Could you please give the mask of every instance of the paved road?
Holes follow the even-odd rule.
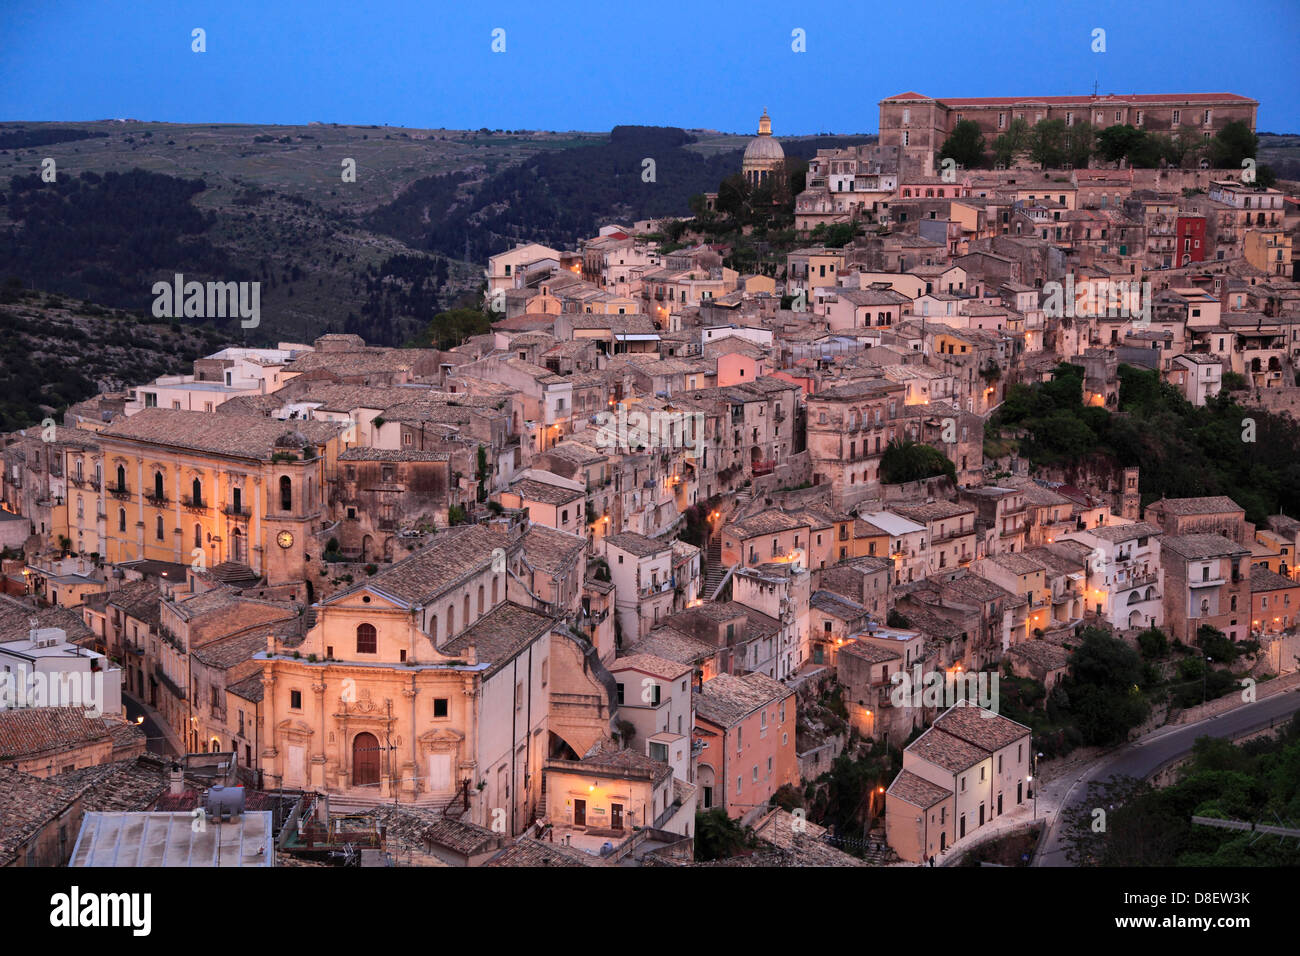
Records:
[[[146,747],[149,752],[164,756],[175,756],[175,750],[170,741],[153,717],[130,695],[123,693],[124,706],[129,719],[135,720],[143,715],[144,719],[141,726],[147,736]]]
[[[1226,712],[1198,723],[1172,728],[1162,728],[1131,743],[1090,767],[1077,780],[1060,782],[1067,790],[1059,811],[1052,820],[1043,848],[1034,865],[1040,866],[1070,866],[1063,849],[1060,821],[1065,814],[1076,813],[1084,801],[1090,781],[1102,781],[1114,775],[1125,775],[1145,779],[1166,763],[1190,751],[1196,739],[1201,736],[1232,737],[1288,720],[1300,707],[1300,690],[1291,690]]]

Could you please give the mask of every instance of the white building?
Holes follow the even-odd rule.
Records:
[[[1144,522],[1090,528],[1062,535],[1062,540],[1080,542],[1092,550],[1085,563],[1084,609],[1102,616],[1116,629],[1145,628],[1164,624],[1163,604],[1164,574],[1161,564],[1159,537],[1162,533],[1160,527]]]
[[[811,575],[800,561],[765,563],[757,566],[738,568],[732,578],[733,602],[758,612],[775,621],[779,626],[771,664],[766,668],[754,668],[777,680],[782,680],[794,674],[802,663],[811,655],[809,626],[810,620]]]
[[[672,613],[674,595],[673,566],[673,550],[671,541],[659,541],[634,532],[607,535],[600,541],[615,589],[615,611],[623,645],[627,646],[647,636],[660,621]]]
[[[608,667],[618,687],[618,720],[629,722],[636,730],[629,746],[654,760],[671,765],[675,778],[692,783],[691,736],[695,717],[691,666],[647,654],[634,654],[616,659]]]
[[[121,690],[122,672],[103,655],[68,642],[62,628],[33,628],[27,640],[0,643],[0,710],[27,707],[84,707],[88,716],[119,716],[123,715]]]

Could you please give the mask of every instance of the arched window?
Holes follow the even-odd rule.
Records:
[[[478,588],[477,597],[477,613],[481,616],[484,612],[484,587],[480,584]]]
[[[463,617],[465,626],[469,626],[470,616],[470,597],[468,593],[465,593],[463,600]]]
[[[449,639],[455,632],[455,609],[454,604],[449,604],[447,610],[447,635]]]
[[[281,476],[279,481],[280,497],[280,508],[284,511],[292,511],[292,480],[287,476]]]
[[[158,516],[156,519],[156,538],[159,542],[164,540],[164,520],[162,516]]]
[[[120,465],[116,469],[117,483],[117,488],[120,490],[125,490],[126,486],[124,466]]]
[[[77,501],[77,515],[78,519],[84,518],[84,507],[83,500],[79,495]]]
[[[161,471],[156,471],[154,477],[154,498],[161,500],[164,496],[164,479]]]
[[[428,627],[428,633],[434,640],[436,644],[438,635],[438,616],[434,614],[430,616]]]
[[[377,653],[377,632],[375,627],[368,623],[361,623],[356,630],[356,652],[372,654]]]
[[[194,548],[202,548],[202,529],[200,524],[195,524],[194,529]]]
[[[124,532],[126,531],[126,513],[123,508],[119,508],[119,531]]]
[[[238,562],[243,560],[243,538],[239,527],[232,530],[231,546],[231,555],[233,560]]]
[[[192,483],[192,500],[194,505],[198,506],[202,504],[203,497],[202,494],[202,484],[200,478],[195,478]]]
[[[496,577],[494,576],[492,580],[491,591],[491,598],[493,606],[495,606],[498,600],[498,582]]]

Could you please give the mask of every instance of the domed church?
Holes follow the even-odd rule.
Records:
[[[771,120],[765,109],[759,121],[758,135],[750,141],[745,150],[742,163],[742,175],[751,186],[757,186],[781,175],[784,169],[784,152],[778,140],[772,137],[771,128]]]

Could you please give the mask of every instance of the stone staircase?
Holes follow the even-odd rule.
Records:
[[[704,600],[711,600],[724,579],[727,569],[722,563],[720,535],[713,535],[707,540],[706,561],[706,571],[701,596]]]

